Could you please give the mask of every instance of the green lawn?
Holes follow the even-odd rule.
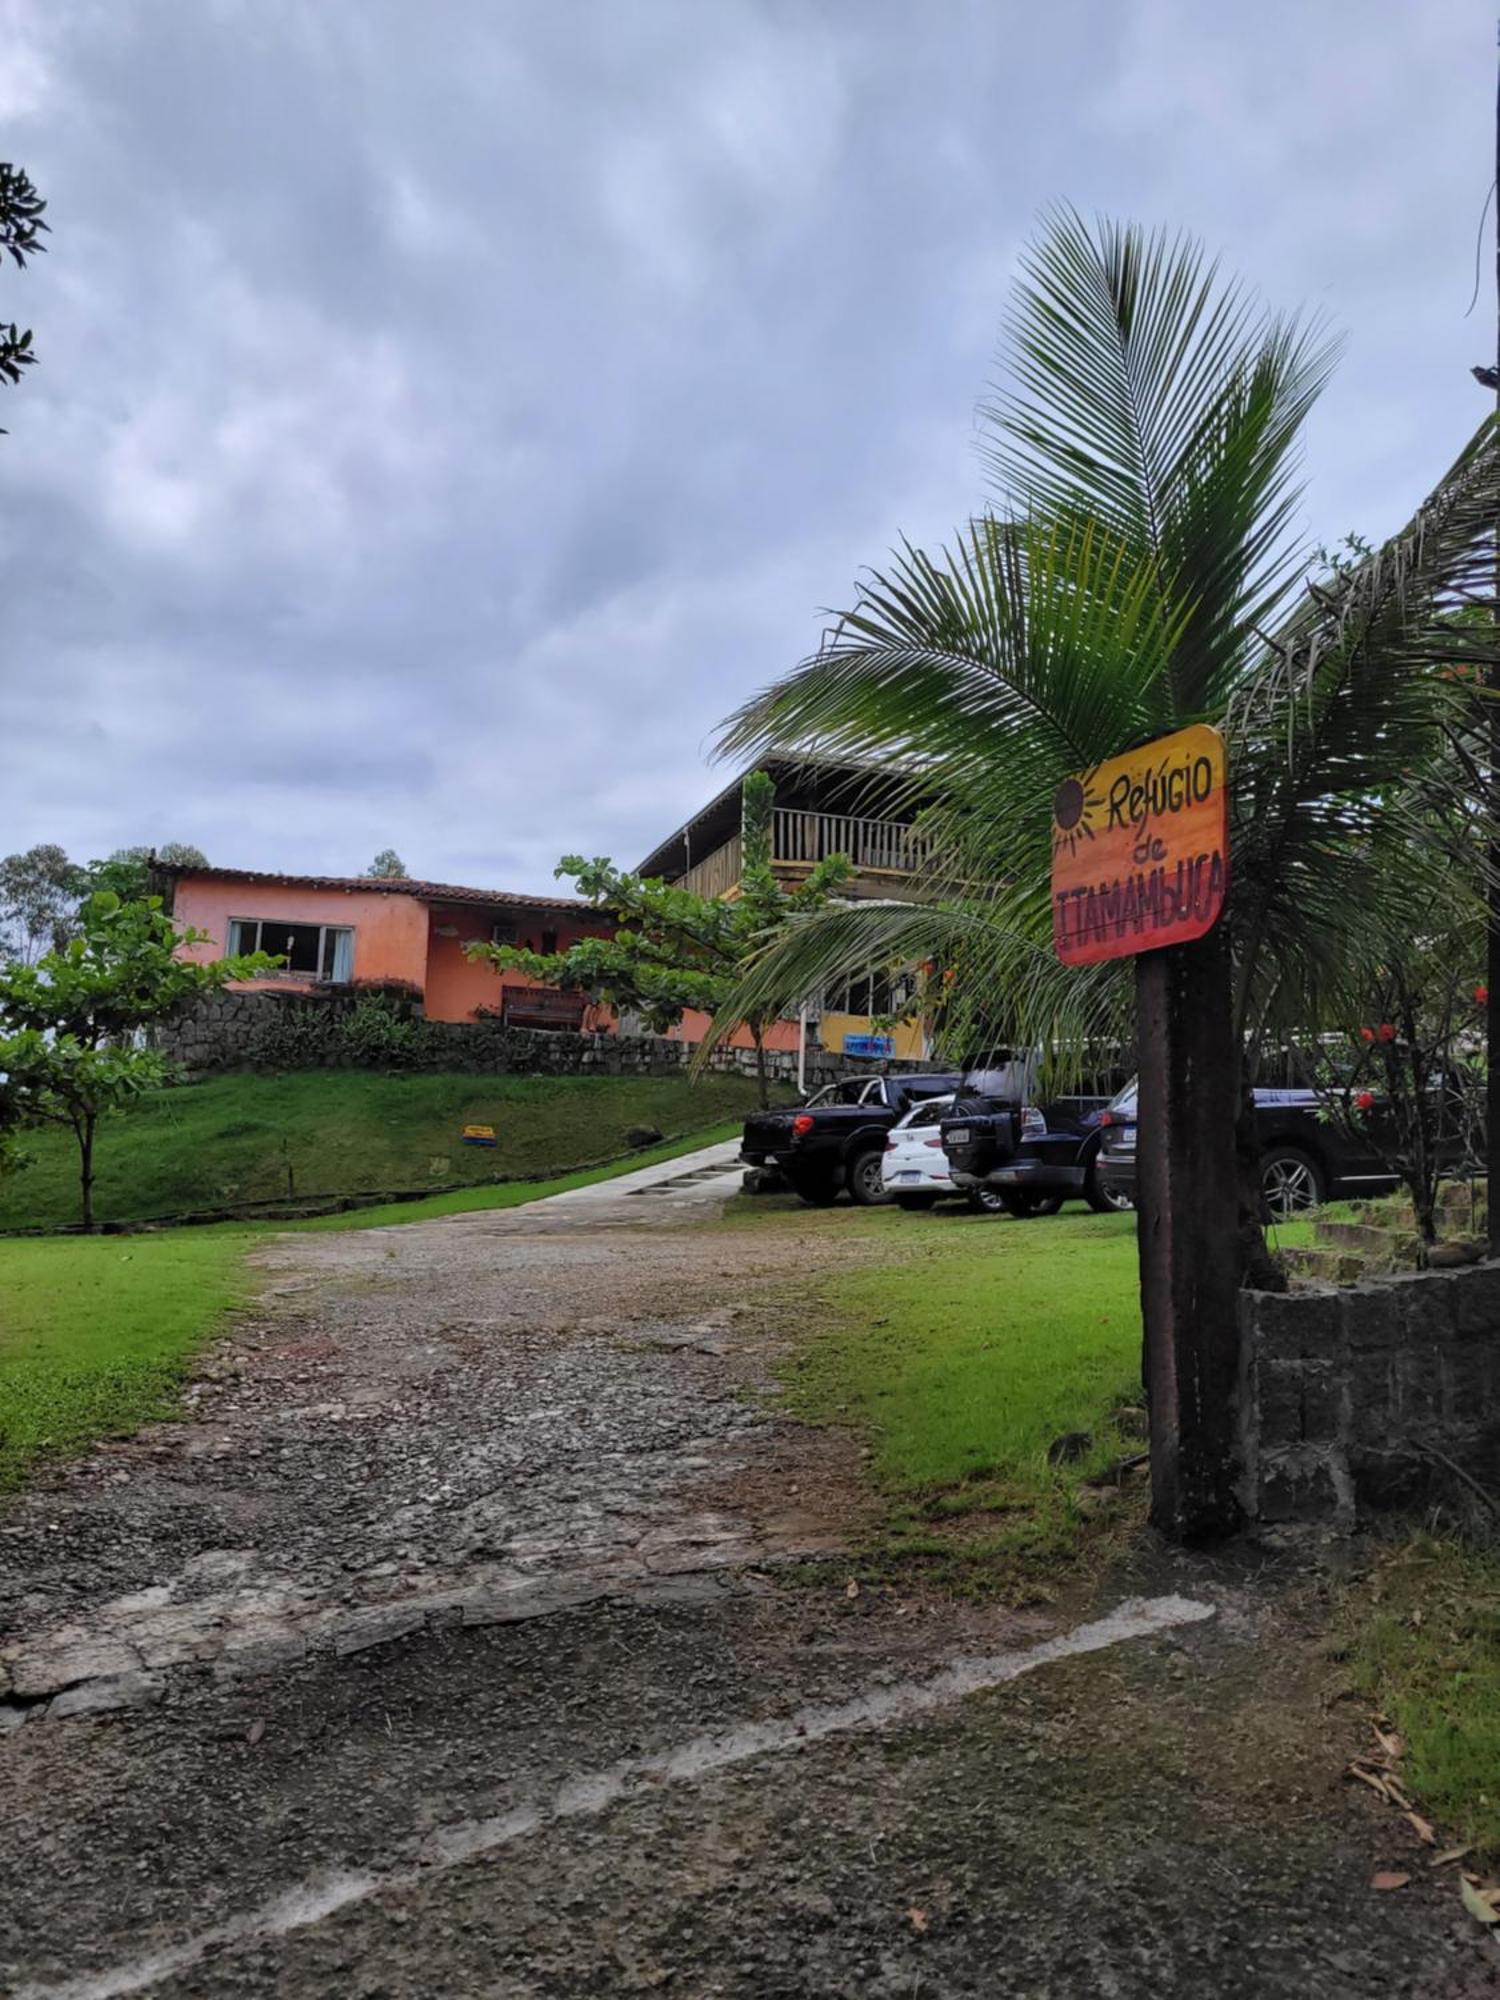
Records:
[[[62,1239],[0,1242],[0,1489],[18,1485],[30,1463],[41,1454],[78,1451],[98,1437],[128,1433],[149,1419],[169,1412],[189,1358],[249,1290],[242,1263],[243,1239],[177,1232],[138,1238]]]
[[[890,1511],[883,1540],[885,1553],[940,1559],[952,1582],[955,1565],[984,1586],[1025,1592],[1075,1553],[1085,1516],[1093,1514],[1085,1481],[1140,1448],[1140,1329],[1134,1217],[1075,1213],[1026,1223],[937,1212],[927,1217],[871,1211],[868,1220],[836,1215],[878,1234],[898,1261],[819,1281],[807,1315],[812,1332],[786,1376],[790,1405],[812,1421],[852,1425],[865,1434]],[[1049,1447],[1065,1436],[1084,1433],[1092,1441],[1065,1464],[1048,1463]]]
[[[1368,1577],[1352,1588],[1347,1604],[1351,1655],[1357,1683],[1404,1739],[1401,1780],[1439,1827],[1442,1845],[1473,1842],[1478,1856],[1500,1857],[1500,1552],[1421,1535],[1383,1554]]]
[[[388,1226],[481,1208],[510,1208],[672,1158],[734,1135],[738,1125],[727,1123],[607,1164],[542,1181],[457,1190],[438,1196],[286,1224],[233,1223],[135,1236],[0,1240],[0,1491],[15,1487],[39,1455],[75,1453],[101,1437],[128,1433],[151,1418],[169,1414],[192,1354],[222,1328],[227,1311],[250,1294],[243,1253],[270,1229],[326,1230]]]
[[[101,1127],[97,1151],[96,1209],[100,1220],[144,1220],[253,1202],[559,1177],[628,1152],[627,1130],[649,1125],[673,1140],[741,1120],[755,1100],[749,1079],[714,1075],[692,1085],[683,1078],[491,1077],[314,1070],[288,1074],[240,1073],[157,1093]],[[76,1158],[70,1135],[51,1130],[27,1135],[25,1145],[35,1164],[0,1183],[0,1228],[59,1228],[77,1214]],[[494,1149],[465,1145],[461,1132],[466,1123],[491,1124],[498,1138]]]

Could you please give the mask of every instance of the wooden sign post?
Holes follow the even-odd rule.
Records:
[[[1235,1139],[1238,1102],[1230,942],[1219,922],[1227,897],[1229,856],[1225,750],[1217,731],[1197,725],[1071,777],[1058,788],[1053,805],[1053,932],[1058,958],[1072,966],[1136,956],[1139,1065],[1136,1186],[1154,1525],[1177,1540],[1195,1540],[1229,1532],[1236,1526],[1234,1410],[1238,1365],[1236,1318],[1240,1271]]]

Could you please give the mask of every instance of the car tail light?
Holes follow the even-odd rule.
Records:
[[[940,1136],[936,1136],[924,1140],[922,1143],[927,1147],[941,1149],[942,1145],[942,1140]]]
[[[1112,1126],[1116,1122],[1114,1114],[1110,1110],[1105,1110],[1100,1113],[1097,1121],[1100,1128]]]
[[[893,1136],[889,1136],[885,1143],[885,1151],[896,1150],[898,1146],[898,1140]]]
[[[792,1122],[792,1131],[794,1136],[803,1136],[813,1129],[815,1121],[812,1115],[804,1113],[796,1115]]]
[[[1021,1126],[1022,1138],[1045,1137],[1047,1130],[1045,1119],[1040,1111],[1034,1107],[1027,1106],[1022,1109]]]

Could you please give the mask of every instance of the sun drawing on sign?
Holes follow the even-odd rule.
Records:
[[[1105,802],[1093,786],[1093,771],[1079,777],[1069,777],[1060,784],[1054,796],[1052,842],[1054,854],[1066,850],[1070,858],[1085,841],[1093,841],[1096,835],[1091,816]]]

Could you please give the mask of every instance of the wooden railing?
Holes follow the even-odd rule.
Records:
[[[823,813],[789,808],[775,808],[773,815],[773,856],[777,862],[809,866],[840,852],[847,856],[855,870],[912,874],[928,859],[928,844],[910,825],[892,820]]]

